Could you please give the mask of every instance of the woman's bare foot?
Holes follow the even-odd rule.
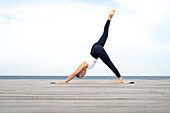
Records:
[[[119,77],[118,80],[117,80],[112,83],[123,83],[123,81],[122,77]]]
[[[109,20],[111,20],[116,10],[112,10],[110,14],[109,15]]]
[[[62,81],[60,82],[56,82],[59,83],[68,83],[66,81]]]

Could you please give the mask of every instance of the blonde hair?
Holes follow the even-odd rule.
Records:
[[[76,74],[76,78],[77,77],[81,79],[84,77],[82,77],[82,73],[78,72],[80,73]]]

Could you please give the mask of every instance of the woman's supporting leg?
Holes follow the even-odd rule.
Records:
[[[108,19],[105,25],[103,34],[97,43],[101,45],[103,47],[104,46],[108,36],[109,27],[110,23],[110,19],[109,21]]]
[[[118,78],[122,77],[121,76],[119,72],[110,59],[108,55],[104,49],[105,48],[100,47],[102,48],[97,49],[100,50],[99,54],[99,58],[113,71]]]

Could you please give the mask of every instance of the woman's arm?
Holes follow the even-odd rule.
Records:
[[[59,82],[60,83],[66,83],[73,79],[76,75],[77,74],[82,71],[83,68],[87,68],[88,66],[87,62],[83,62],[78,68],[78,69],[69,76],[65,81]]]

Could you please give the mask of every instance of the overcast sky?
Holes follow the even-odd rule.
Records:
[[[0,0],[0,74],[39,74],[68,75],[75,71],[77,68],[89,55],[92,44],[96,42],[100,37],[102,35],[104,26],[109,14],[112,9],[116,9],[116,12],[111,22],[109,30],[109,36],[105,46],[105,49],[113,62],[123,76],[128,75],[170,75],[170,7],[170,1],[166,0],[16,0]],[[93,69],[88,71],[86,75],[114,75],[110,69],[99,59]]]

